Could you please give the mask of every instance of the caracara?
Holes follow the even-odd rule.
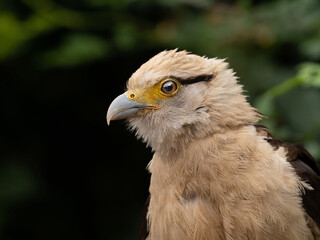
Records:
[[[247,240],[251,239],[288,240],[320,239],[320,184],[319,169],[313,157],[300,145],[283,142],[272,137],[266,127],[257,124],[262,115],[247,102],[241,85],[237,82],[237,78],[224,60],[202,57],[183,51],[171,50],[161,52],[140,67],[129,79],[126,92],[116,98],[110,105],[107,115],[107,122],[126,118],[131,129],[136,130],[136,135],[152,148],[154,155],[148,166],[151,176],[149,191],[150,195],[146,205],[146,214],[142,226],[141,239],[154,240]]]

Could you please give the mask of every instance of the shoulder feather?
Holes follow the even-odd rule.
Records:
[[[309,184],[313,189],[304,189],[306,190],[300,194],[302,194],[303,206],[306,212],[320,228],[320,169],[316,161],[312,156],[301,144],[297,144],[285,142],[275,138],[270,134],[265,126],[261,125],[255,125],[258,134],[265,137],[265,140],[272,145],[275,150],[281,147],[285,148],[287,155],[287,160],[291,165],[301,180]]]

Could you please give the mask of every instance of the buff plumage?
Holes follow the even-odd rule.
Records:
[[[301,156],[306,156],[312,163],[316,164],[309,153],[302,154],[304,150],[293,159],[288,159],[289,151],[293,151],[293,146],[274,141],[265,128],[258,127],[257,123],[261,116],[247,101],[234,73],[224,60],[202,57],[183,51],[171,50],[161,52],[140,67],[130,78],[127,85],[127,92],[118,97],[111,105],[107,114],[108,121],[127,118],[130,128],[135,130],[137,136],[153,149],[154,155],[148,167],[151,173],[150,192],[150,202],[147,208],[146,227],[141,235],[142,239],[157,240],[176,240],[197,239],[201,240],[230,239],[320,239],[318,218],[310,215],[309,211],[320,211],[316,209],[307,210],[303,197],[305,192],[318,191],[319,178],[317,166],[304,161]],[[302,178],[291,162],[302,161],[315,176],[313,180]],[[165,92],[166,85],[172,93]],[[319,198],[319,193],[314,198]]]

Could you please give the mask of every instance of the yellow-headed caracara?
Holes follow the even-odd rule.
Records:
[[[115,99],[108,108],[107,119],[108,123],[112,120],[127,118],[130,127],[136,131],[137,136],[150,145],[154,153],[148,168],[151,173],[150,196],[147,202],[145,222],[142,226],[141,239],[154,240],[243,240],[248,239],[289,240],[320,239],[320,186],[319,169],[314,159],[302,146],[283,142],[272,137],[264,126],[257,125],[261,115],[247,102],[242,89],[233,72],[223,60],[206,58],[191,54],[185,51],[170,50],[161,52],[140,67],[130,78],[127,84],[127,91]]]

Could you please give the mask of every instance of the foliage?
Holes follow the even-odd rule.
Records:
[[[111,128],[106,127],[104,117],[108,103],[123,90],[126,80],[135,69],[156,53],[164,49],[179,48],[210,57],[226,58],[244,86],[250,102],[268,117],[262,120],[271,130],[274,135],[285,140],[304,143],[309,151],[320,160],[320,27],[320,2],[316,0],[240,0],[236,1],[182,0],[80,0],[1,0],[0,5],[0,58],[1,84],[0,93],[3,124],[1,130],[0,142],[5,150],[1,153],[0,172],[0,239],[19,239],[23,236],[35,239],[135,239],[143,199],[147,193],[148,177],[144,169],[151,155],[145,152],[144,145],[136,142],[133,136],[123,131],[123,125],[115,125]],[[121,160],[116,161],[109,156],[116,156]]]
[[[268,126],[281,138],[289,139],[296,135],[290,134],[290,130],[285,125],[276,127],[276,119],[278,114],[276,107],[276,98],[282,96],[291,90],[300,86],[307,87],[320,88],[320,64],[314,63],[310,63],[306,62],[298,66],[298,73],[294,77],[290,78],[278,85],[268,90],[263,94],[256,98],[254,106],[270,118],[262,120],[262,123]],[[319,113],[316,113],[314,119],[312,119],[311,128],[307,131],[301,131],[299,138],[304,140],[309,151],[313,153],[314,156],[319,158],[320,152],[319,144],[317,144],[317,136],[320,129],[319,118],[320,117]],[[303,115],[303,118],[310,117],[314,117],[311,115]],[[306,124],[306,122],[301,118],[301,123]],[[300,115],[292,117],[296,118]],[[314,99],[316,104],[318,102]],[[305,107],[310,105],[308,103]],[[296,114],[293,111],[292,114]]]

